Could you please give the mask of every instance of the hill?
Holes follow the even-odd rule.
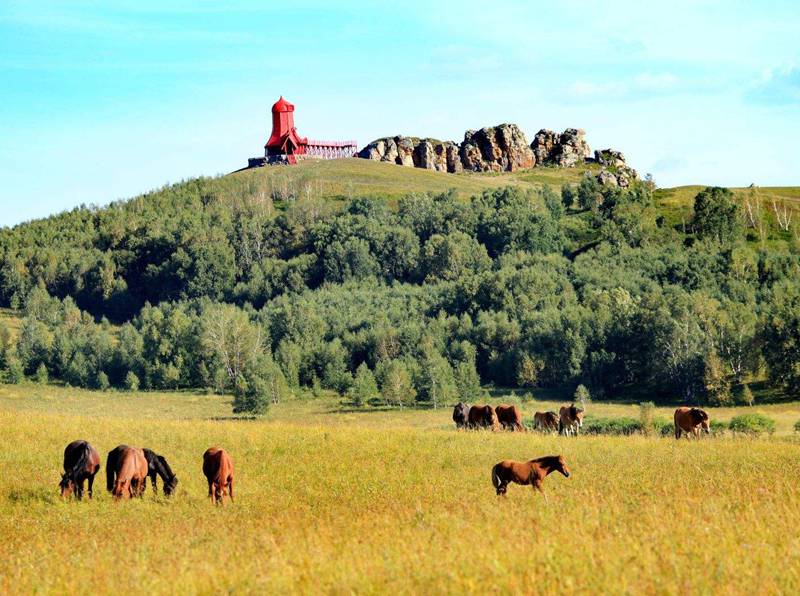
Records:
[[[581,383],[596,395],[625,399],[647,395],[664,400],[725,403],[750,395],[748,384],[759,383],[758,395],[792,396],[800,387],[795,346],[800,271],[796,188],[705,189],[699,186],[657,190],[649,181],[636,181],[628,188],[599,185],[595,165],[572,168],[542,167],[512,172],[451,174],[350,158],[248,170],[219,178],[190,180],[105,207],[87,207],[0,231],[0,306],[18,311],[12,326],[0,320],[0,366],[9,380],[35,376],[82,386],[169,388],[205,387],[237,393],[236,409],[264,409],[272,395],[320,387],[350,395],[358,404],[381,397],[394,404],[432,403],[481,394],[481,386],[551,387],[570,394]]]

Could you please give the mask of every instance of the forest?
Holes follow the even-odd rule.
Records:
[[[16,310],[22,319],[15,335],[0,321],[0,373],[8,382],[55,381],[79,387],[128,390],[197,388],[234,393],[234,411],[258,412],[294,393],[334,390],[358,406],[374,403],[408,407],[476,400],[491,386],[519,389],[587,387],[593,397],[611,400],[640,395],[676,403],[720,405],[752,402],[754,382],[787,399],[800,397],[800,244],[789,223],[771,215],[754,192],[741,194],[719,187],[700,189],[694,198],[691,216],[680,222],[655,206],[653,181],[643,179],[626,189],[600,186],[592,175],[575,184],[533,191],[513,186],[487,190],[465,201],[454,192],[409,194],[395,201],[373,196],[334,201],[311,197],[283,197],[264,190],[255,177],[196,178],[105,207],[84,206],[52,217],[0,230],[0,306]]]

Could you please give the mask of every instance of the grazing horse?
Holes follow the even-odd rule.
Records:
[[[228,488],[228,492],[231,502],[234,502],[233,462],[228,454],[224,449],[216,447],[211,447],[203,454],[203,472],[208,482],[209,490],[209,496],[212,503],[218,503],[222,505],[226,487]]]
[[[710,433],[709,419],[708,415],[704,410],[694,407],[680,407],[675,410],[674,416],[675,438],[679,440],[684,432],[689,439],[690,434],[699,440],[701,429],[707,433]]]
[[[498,425],[498,419],[495,409],[490,405],[481,406],[475,405],[470,408],[468,415],[468,428],[485,428],[489,427],[495,429]]]
[[[572,434],[578,435],[579,429],[582,427],[584,414],[584,410],[576,407],[574,403],[569,406],[561,406],[559,413],[559,433],[568,436]]]
[[[454,408],[452,418],[455,423],[457,428],[465,428],[468,424],[469,411],[470,409],[468,405],[460,401]]]
[[[142,449],[121,445],[109,452],[106,467],[106,474],[107,488],[112,494],[115,500],[131,498],[135,496],[141,497],[145,491],[148,472],[148,464]]]
[[[160,476],[163,482],[163,491],[165,496],[169,496],[173,494],[178,483],[178,479],[169,466],[165,458],[146,448],[142,449],[148,468],[148,475],[152,482],[153,490],[157,495],[157,477]],[[115,449],[108,453],[107,460],[106,469],[107,491],[112,492],[114,487],[115,473],[120,455],[124,450],[130,448],[126,445],[119,445]],[[144,493],[144,486],[142,490]]]
[[[562,456],[557,455],[538,458],[525,462],[520,462],[512,460],[504,460],[495,465],[492,469],[492,482],[498,495],[506,495],[508,484],[512,482],[522,485],[531,485],[533,489],[537,490],[543,494],[542,485],[544,478],[556,470],[566,477],[570,477],[570,472]]]
[[[555,412],[550,411],[546,412],[536,412],[534,415],[534,426],[537,430],[541,430],[545,432],[553,432],[558,431],[559,425],[559,417]]]
[[[522,424],[522,417],[519,408],[515,405],[500,404],[495,408],[497,419],[503,428],[509,428],[512,430],[524,431],[524,428]]]
[[[64,471],[59,485],[62,497],[68,497],[74,493],[77,499],[82,499],[84,488],[84,481],[88,481],[88,495],[91,500],[93,493],[93,485],[94,477],[100,469],[100,458],[98,452],[85,440],[76,440],[69,444],[64,451],[63,465]]]

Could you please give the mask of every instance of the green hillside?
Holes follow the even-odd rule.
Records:
[[[739,401],[788,399],[800,393],[800,214],[800,188],[707,189],[698,185],[662,190],[643,180],[626,189],[599,186],[590,167],[567,169],[545,168],[509,173],[455,175],[362,160],[304,161],[296,167],[268,167],[182,182],[104,208],[86,207],[0,231],[0,309],[0,346],[0,373],[8,380],[48,379],[79,386],[162,389],[193,388],[235,392],[237,410],[260,410],[280,395],[333,390],[361,405],[378,399],[393,405],[432,404],[461,398],[476,399],[491,385],[526,391],[536,387],[569,396],[582,383],[593,395],[625,400],[659,400],[726,405]]]

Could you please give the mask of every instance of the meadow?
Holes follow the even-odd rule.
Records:
[[[565,438],[528,433],[458,432],[450,421],[450,409],[350,412],[332,399],[286,402],[273,407],[261,420],[230,417],[230,398],[191,393],[106,393],[32,385],[0,386],[0,420],[4,433],[0,464],[0,590],[5,593],[107,591],[134,586],[155,593],[278,592],[513,592],[761,593],[796,592],[800,586],[800,497],[797,490],[800,444],[789,432],[800,411],[798,403],[755,408],[778,418],[779,430],[772,439],[721,438],[692,441],[635,436]],[[149,492],[142,501],[114,503],[104,489],[105,473],[98,474],[93,502],[62,502],[57,491],[63,446],[78,437],[90,440],[103,455],[120,443],[148,446],[165,455],[180,478],[177,495],[169,500]],[[545,483],[546,500],[527,487],[511,486],[507,498],[497,498],[490,482],[490,466],[504,458],[526,459],[556,452],[565,455],[572,477],[550,476]],[[236,465],[237,503],[215,508],[207,501],[200,455],[213,443],[227,447]],[[596,415],[634,414],[635,406],[590,404]],[[526,417],[549,402],[524,403]],[[710,412],[714,419],[732,415],[731,409]]]

